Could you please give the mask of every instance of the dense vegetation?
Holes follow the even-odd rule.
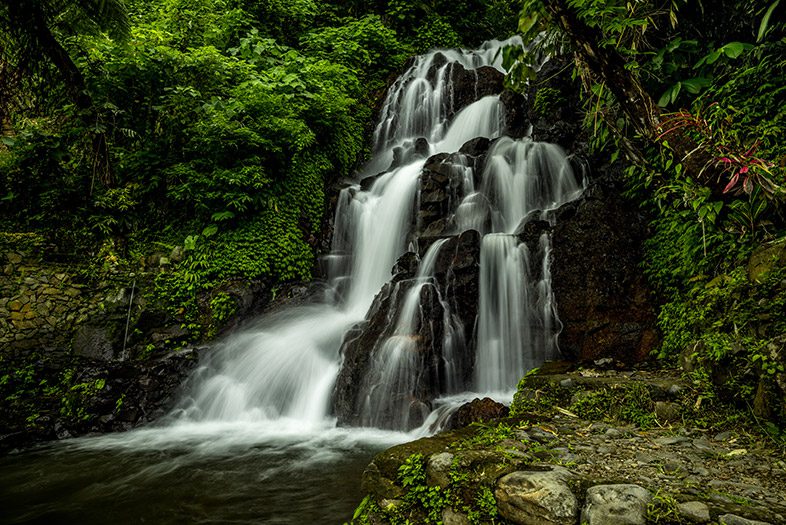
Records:
[[[476,45],[490,37],[514,33],[519,9],[503,0],[428,1],[208,0],[0,0],[0,244],[4,250],[29,252],[62,265],[89,289],[118,277],[145,305],[145,316],[182,329],[153,342],[134,329],[122,336],[123,352],[139,363],[185,344],[213,337],[235,313],[238,299],[226,290],[256,287],[273,296],[280,284],[310,279],[323,232],[330,190],[367,157],[374,111],[389,84],[410,56],[436,46]],[[105,382],[106,370],[72,356],[68,340],[57,353],[41,346],[18,354],[0,352],[0,396],[7,410],[0,427],[50,433],[54,421],[81,433],[97,421],[93,404],[108,403],[120,414],[123,392]]]
[[[783,381],[786,362],[784,311],[786,292],[782,268],[786,260],[786,226],[784,204],[786,197],[786,41],[783,3],[730,0],[708,4],[701,2],[597,2],[588,0],[552,1],[527,0],[519,27],[531,36],[545,32],[536,51],[571,53],[575,59],[574,76],[582,82],[586,113],[585,127],[591,132],[591,147],[613,162],[626,156],[631,164],[626,173],[631,194],[654,219],[644,269],[662,304],[658,320],[664,337],[659,357],[671,363],[679,359],[708,398],[719,396],[768,420],[786,421],[777,383]],[[514,57],[513,84],[528,78],[533,52]]]
[[[0,219],[6,231],[37,231],[55,242],[62,253],[83,255],[106,266],[133,268],[140,259],[158,251],[166,255],[179,246],[186,252],[183,262],[157,279],[155,298],[186,317],[198,333],[196,297],[232,279],[262,279],[272,283],[309,279],[324,215],[326,184],[349,175],[366,153],[372,111],[391,77],[410,55],[434,46],[469,45],[514,29],[516,11],[508,2],[472,0],[461,2],[353,2],[210,0],[113,1],[42,0],[28,3],[0,2],[0,29],[10,37],[0,50],[0,70],[3,80],[0,114],[4,129],[0,154]]]

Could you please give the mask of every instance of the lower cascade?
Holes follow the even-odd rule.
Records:
[[[452,72],[458,65],[466,69],[493,68],[502,76],[498,50],[505,46],[522,44],[515,40],[489,43],[478,51],[436,51],[419,57],[389,90],[375,135],[375,153],[356,181],[341,191],[336,210],[332,252],[327,257],[327,290],[322,299],[308,306],[291,307],[260,319],[255,327],[229,337],[192,379],[189,393],[172,416],[178,423],[288,421],[311,427],[338,424],[428,433],[437,429],[449,407],[474,394],[508,397],[525,372],[558,355],[559,321],[551,287],[549,233],[528,241],[522,233],[529,221],[553,221],[553,210],[579,196],[583,188],[566,155],[559,146],[506,136],[506,109],[500,94],[475,86],[475,101],[460,109],[453,102]]]

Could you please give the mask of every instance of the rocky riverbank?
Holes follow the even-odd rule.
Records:
[[[691,382],[684,381],[676,371],[602,369],[610,363],[606,360],[599,366],[546,371],[524,379],[514,402],[510,417],[483,422],[389,449],[376,457],[364,473],[363,486],[368,495],[359,508],[353,523],[441,523],[453,525],[484,523],[532,525],[559,524],[632,524],[696,523],[737,524],[786,523],[786,461],[782,449],[744,421],[742,413],[717,412]]]

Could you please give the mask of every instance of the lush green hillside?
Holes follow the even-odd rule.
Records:
[[[309,279],[326,209],[325,185],[350,174],[367,152],[372,113],[389,80],[409,56],[432,47],[471,44],[515,30],[516,10],[500,1],[355,3],[313,1],[178,0],[111,2],[45,0],[20,7],[14,2],[0,2],[0,25],[11,41],[2,50],[4,136],[0,159],[1,218],[4,230],[42,233],[67,254],[80,254],[101,264],[133,267],[140,258],[182,246],[186,260],[158,279],[158,298],[196,321],[196,295],[234,277],[278,282]]]

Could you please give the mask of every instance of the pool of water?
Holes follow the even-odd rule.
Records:
[[[376,452],[407,439],[406,434],[329,428],[304,429],[281,423],[270,429],[270,424],[207,424],[201,423],[64,441],[0,458],[0,523],[78,524],[171,523],[340,524],[348,520],[361,498],[360,482],[362,471]]]

